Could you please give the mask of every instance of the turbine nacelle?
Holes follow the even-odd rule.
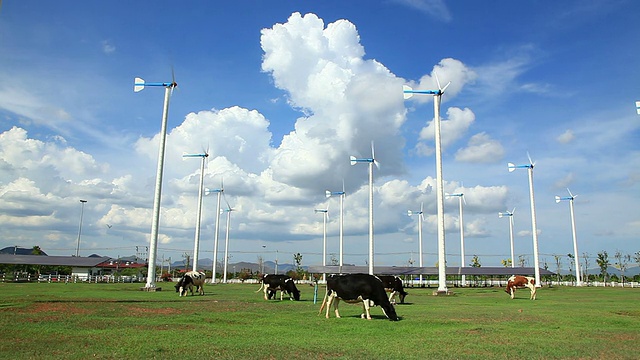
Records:
[[[555,196],[555,200],[557,204],[558,202],[566,200],[572,201],[579,195],[574,195],[569,191],[571,190],[567,189],[569,193],[569,196],[562,197],[560,196]]]
[[[326,190],[325,193],[326,198],[331,198],[329,197],[334,196],[345,195],[345,193],[344,191],[332,192],[328,190]]]
[[[371,163],[375,164],[378,169],[380,168],[379,163],[375,158],[375,154],[373,140],[371,143],[371,149],[372,157],[370,158],[358,158],[354,156],[350,156],[350,163],[352,166],[358,163]]]
[[[178,86],[174,79],[172,82],[159,82],[147,83],[144,79],[137,77],[134,80],[134,92],[138,92],[142,91],[145,87],[146,86],[157,86],[168,87],[172,89]]]
[[[447,83],[443,89],[439,82],[437,75],[435,76],[438,90],[415,90],[411,88],[411,87],[407,85],[403,85],[403,96],[405,100],[410,99],[415,94],[434,95],[439,96],[443,94],[447,88],[452,82]]]
[[[499,218],[506,217],[504,216],[509,217],[513,216],[513,215],[515,211],[515,206],[511,212],[508,211],[508,210],[504,212],[499,212],[498,214]]]

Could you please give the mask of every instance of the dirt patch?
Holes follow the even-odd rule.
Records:
[[[93,312],[88,309],[83,307],[79,307],[74,303],[55,303],[43,302],[41,303],[35,303],[22,309],[18,310],[18,312],[31,314],[48,313],[78,314],[88,314]]]

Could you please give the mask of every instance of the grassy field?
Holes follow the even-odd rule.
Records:
[[[455,295],[432,297],[432,289],[408,289],[407,304],[395,306],[401,321],[389,322],[378,307],[372,309],[373,321],[359,319],[361,306],[341,304],[341,319],[316,316],[321,303],[313,304],[313,287],[300,285],[302,301],[264,301],[257,285],[228,284],[205,287],[206,295],[181,298],[175,293],[172,284],[160,284],[165,290],[153,293],[139,291],[141,284],[24,284],[0,283],[0,358],[23,359],[131,359],[135,358],[264,359],[514,359],[636,359],[640,357],[640,289],[555,287],[539,289],[537,301],[529,301],[528,291],[520,290],[512,301],[502,288],[452,289]]]

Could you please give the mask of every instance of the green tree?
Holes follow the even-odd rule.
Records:
[[[561,274],[560,276],[561,268],[561,262],[562,256],[560,255],[553,255],[556,262],[556,273],[557,281],[560,281],[561,279]]]
[[[296,272],[298,276],[298,279],[300,279],[304,277],[304,270],[303,270],[301,265],[303,256],[299,253],[295,253],[297,254],[293,254],[293,256],[296,266]]]
[[[607,278],[608,274],[608,267],[611,265],[608,258],[608,254],[606,251],[602,251],[597,254],[597,257],[596,262],[600,268],[601,274],[601,276],[606,285]]]
[[[474,255],[471,262],[470,266],[473,267],[477,267],[477,268],[481,267],[481,264],[477,255]]]
[[[501,259],[501,264],[505,267],[510,267],[512,263],[512,260],[510,259],[503,259],[502,261]]]
[[[627,268],[628,264],[631,260],[631,256],[623,254],[620,250],[616,250],[616,254],[615,252],[614,257],[616,260],[615,264],[614,262],[614,267],[615,267],[620,271],[621,277],[621,281],[624,287],[625,276],[625,272]]]

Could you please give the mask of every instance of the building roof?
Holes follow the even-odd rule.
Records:
[[[0,264],[21,265],[32,265],[55,266],[89,267],[94,267],[101,263],[109,261],[110,257],[86,257],[64,256],[53,256],[31,255],[0,254]]]
[[[446,267],[446,275],[497,275],[501,276],[520,275],[534,275],[535,271],[535,267]],[[385,266],[374,266],[374,273],[380,275],[439,275],[438,267],[407,267]],[[332,273],[336,274],[340,273],[344,274],[355,273],[368,273],[368,266],[356,266],[350,265],[348,266],[319,266],[309,266],[307,270],[311,273]],[[544,269],[540,269],[540,275],[553,275],[554,273]]]

